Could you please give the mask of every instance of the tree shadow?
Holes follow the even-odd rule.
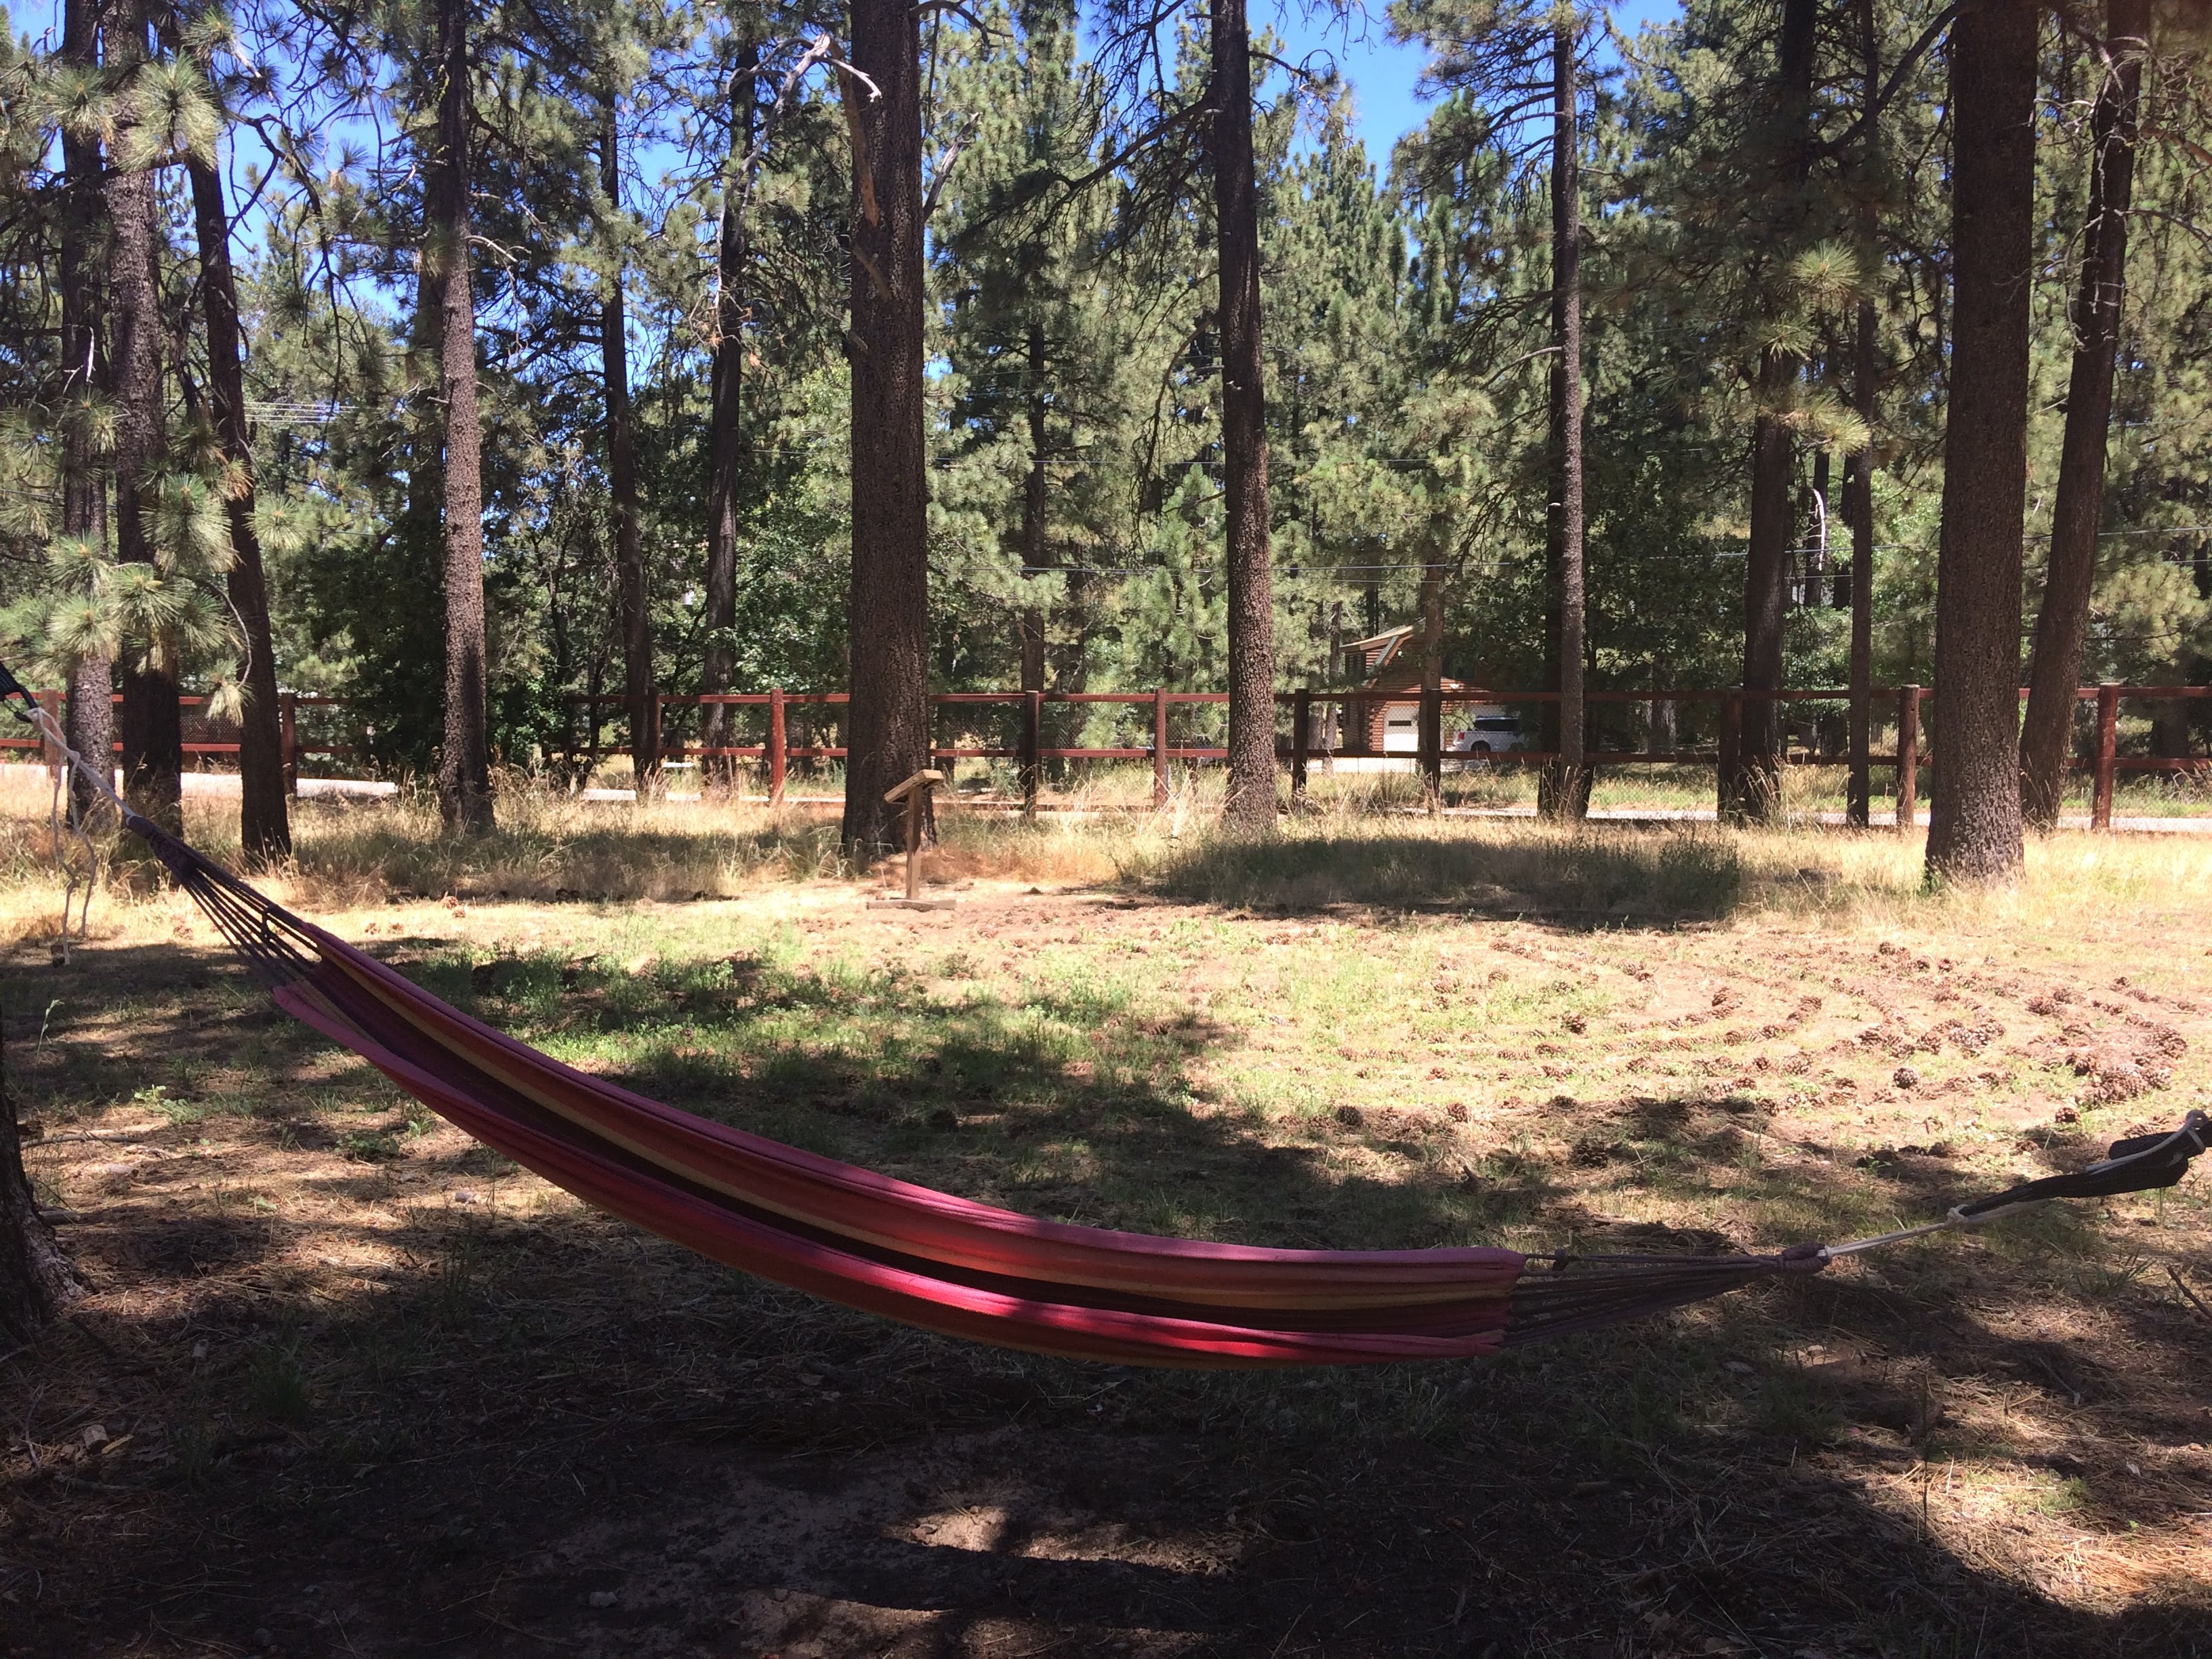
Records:
[[[1607,828],[1565,836],[1292,836],[1261,840],[1205,839],[1132,872],[1140,882],[1162,894],[1226,906],[1311,911],[1341,906],[1442,909],[1463,914],[1642,928],[1716,920],[1735,910],[1745,881],[1738,851],[1731,839],[1709,832]]]
[[[87,952],[56,986],[100,1013],[59,1018],[27,1063],[28,1015],[9,1021],[15,1073],[59,1107],[128,1100],[145,1065],[198,1067],[268,1158],[313,1163],[331,1194],[384,1203],[404,1166],[427,1188],[391,1225],[320,1218],[316,1249],[396,1240],[398,1260],[378,1273],[299,1277],[307,1223],[206,1207],[167,1178],[77,1237],[108,1293],[0,1376],[0,1415],[43,1454],[3,1465],[16,1534],[0,1543],[0,1595],[35,1652],[93,1654],[137,1642],[320,1651],[1013,1653],[1052,1645],[1125,1653],[1510,1655],[1863,1652],[2201,1653],[2208,1613],[2198,1579],[2137,1589],[2111,1615],[2042,1594],[1897,1498],[1919,1471],[2020,1462],[1956,1428],[1957,1395],[1996,1380],[2087,1416],[2021,1496],[2097,1530],[2173,1527],[2205,1504],[2184,1480],[2127,1476],[2142,1440],[2183,1445],[2190,1403],[2170,1379],[2212,1364],[2212,1341],[2123,1282],[2039,1328],[2046,1288],[2006,1277],[2013,1265],[2087,1253],[2085,1222],[2053,1219],[1971,1256],[1930,1248],[1492,1362],[1286,1374],[1139,1372],[987,1351],[898,1328],[745,1279],[586,1212],[483,1211],[436,1195],[499,1170],[447,1147],[349,1163],[322,1108],[339,1097],[389,1115],[397,1101],[312,1036],[271,1028],[228,971],[168,945]],[[1480,1242],[1496,1226],[1540,1224],[1568,1244],[1705,1249],[1779,1243],[1620,1221],[1631,1196],[1736,1182],[1809,1237],[1865,1220],[1869,1206],[1934,1214],[1960,1194],[1957,1171],[1917,1153],[1862,1170],[1827,1158],[1762,1163],[1759,1115],[1739,1103],[1641,1095],[1576,1109],[1583,1136],[1564,1152],[1468,1152],[1432,1120],[1379,1111],[1267,1129],[1236,1111],[1193,1111],[1191,1072],[1222,1034],[1099,985],[1064,984],[1011,1000],[891,972],[848,975],[750,957],[628,973],[610,963],[443,953],[409,967],[438,993],[678,1104],[979,1196],[1084,1220],[1339,1248]],[[197,1132],[191,1096],[156,1140],[181,1149]]]

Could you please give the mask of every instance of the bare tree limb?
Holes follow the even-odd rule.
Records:
[[[981,129],[981,118],[980,115],[971,115],[956,137],[948,155],[926,191],[922,216],[923,223],[927,224],[934,215],[943,190],[965,149]]]
[[[875,191],[870,158],[859,103],[855,101],[844,76],[849,72],[855,79],[866,79],[857,72],[839,63],[839,82],[852,153],[853,174],[863,220],[872,227],[881,223],[880,208]],[[890,297],[882,278],[870,268],[878,290],[887,301]],[[875,98],[881,95],[872,82],[869,87]],[[856,246],[854,251],[856,258],[861,257]]]

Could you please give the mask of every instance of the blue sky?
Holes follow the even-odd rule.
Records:
[[[1392,147],[1398,138],[1423,122],[1426,104],[1415,93],[1424,55],[1418,46],[1390,41],[1385,21],[1389,0],[1248,0],[1253,29],[1271,28],[1286,42],[1292,62],[1317,51],[1333,56],[1353,92],[1355,126],[1379,173],[1387,173]],[[1613,26],[1631,35],[1650,23],[1679,15],[1681,0],[1617,0],[1610,9]],[[58,28],[59,0],[0,0],[0,8],[16,30],[38,33]],[[1340,3],[1346,6],[1346,15],[1334,9]]]
[[[1377,171],[1387,171],[1391,148],[1400,136],[1421,125],[1426,108],[1414,91],[1424,58],[1419,47],[1389,41],[1384,21],[1384,0],[1373,0],[1364,16],[1356,8],[1349,20],[1336,20],[1317,7],[1310,18],[1299,0],[1251,0],[1250,21],[1255,30],[1271,27],[1291,48],[1285,55],[1295,62],[1308,52],[1326,51],[1334,55],[1354,95],[1355,125]],[[1611,9],[1614,27],[1631,36],[1648,24],[1679,15],[1680,0],[1624,0]]]

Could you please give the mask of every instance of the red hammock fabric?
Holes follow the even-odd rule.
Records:
[[[1489,1355],[1499,1346],[1524,1256],[1488,1247],[1366,1253],[1273,1249],[1145,1236],[1047,1222],[906,1183],[686,1114],[570,1068],[462,1014],[323,930],[296,923],[316,958],[303,975],[274,992],[288,1012],[354,1051],[474,1137],[589,1202],[720,1261],[856,1308],[956,1335],[1039,1352],[1100,1360],[1195,1366],[1316,1364]]]
[[[672,1109],[568,1067],[453,1010],[375,960],[278,907],[232,873],[133,813],[125,826],[144,839],[290,1013],[362,1056],[466,1132],[587,1201],[723,1262],[859,1309],[951,1334],[1036,1352],[1104,1361],[1200,1367],[1302,1365],[1486,1356],[1503,1346],[1647,1315],[1776,1275],[1820,1272],[1830,1252],[1810,1243],[1768,1255],[1529,1257],[1492,1247],[1395,1251],[1284,1250],[1158,1237],[1046,1222],[890,1179]]]

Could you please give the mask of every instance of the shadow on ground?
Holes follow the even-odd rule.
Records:
[[[2128,1474],[2129,1444],[2203,1437],[2183,1409],[2135,1410],[2130,1377],[2212,1365],[2208,1332],[2118,1285],[2101,1305],[2120,1340],[2017,1334],[2023,1287],[2002,1255],[1920,1254],[1486,1364],[1260,1375],[1142,1372],[1006,1355],[895,1328],[728,1273],[573,1209],[487,1215],[452,1195],[495,1170],[470,1151],[419,1159],[348,1142],[362,1116],[399,1109],[354,1064],[266,1015],[240,978],[179,947],[93,952],[11,1008],[6,1035],[19,1090],[53,1111],[128,1099],[162,1078],[179,1156],[216,1110],[269,1161],[313,1167],[329,1190],[392,1215],[393,1266],[341,1267],[366,1220],[318,1222],[306,1267],[301,1223],[170,1180],[119,1191],[70,1232],[100,1297],[0,1371],[0,1417],[12,1430],[0,1496],[0,1644],[22,1653],[1031,1655],[1491,1656],[2202,1655],[2212,1615],[2191,1579],[2140,1587],[2109,1617],[2042,1595],[1922,1523],[1911,1483],[2003,1455],[1947,1429],[1946,1394],[1999,1378],[2081,1414],[2047,1486],[2087,1534],[2172,1525],[2202,1493]],[[1400,1244],[1470,1240],[1503,1217],[1606,1237],[1607,1194],[1674,1179],[1761,1182],[1816,1235],[1863,1218],[1868,1172],[1747,1162],[1743,1121],[1725,1105],[1637,1097],[1593,1109],[1589,1151],[1474,1166],[1403,1125],[1321,1123],[1298,1145],[1264,1146],[1233,1117],[1188,1111],[1180,1073],[1212,1036],[1203,1020],[1142,1021],[1097,987],[1013,1007],[975,995],[940,1015],[899,975],[828,980],[751,957],[646,975],[528,957],[428,964],[433,988],[554,1043],[623,1035],[623,1076],[686,1105],[1026,1207],[1297,1243]],[[1875,1173],[1899,1206],[1949,1196],[1940,1164],[1911,1158]],[[1410,1177],[1370,1180],[1330,1151],[1371,1135],[1399,1136]],[[2063,1254],[2063,1220],[2006,1248]],[[1114,1031],[1110,1052],[1068,1046],[1077,1026]]]
[[[1673,829],[1648,832],[1595,829],[1551,839],[1523,832],[1513,837],[1289,836],[1260,840],[1206,839],[1132,874],[1162,894],[1234,906],[1310,910],[1346,904],[1455,910],[1475,914],[1641,927],[1716,919],[1735,908],[1745,884],[1739,852],[1729,837]]]

